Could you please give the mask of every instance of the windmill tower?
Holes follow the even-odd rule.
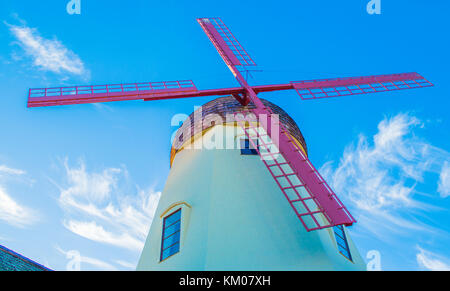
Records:
[[[363,261],[345,229],[341,226],[308,232],[301,224],[272,176],[262,161],[251,141],[258,141],[256,134],[248,137],[239,123],[228,117],[254,106],[243,107],[233,96],[219,98],[205,104],[190,116],[176,133],[171,153],[171,169],[148,235],[138,266],[138,270],[325,270],[333,269],[360,270],[366,268]],[[291,136],[306,155],[307,147],[302,134],[293,119],[279,107],[265,100],[260,100],[276,114]],[[280,154],[276,160],[266,162],[273,163],[285,163]],[[194,122],[194,118],[202,121]],[[260,144],[258,150],[263,150]]]
[[[296,90],[302,99],[315,99],[434,86],[419,74],[413,73],[300,81],[283,84],[251,86],[242,75],[248,67],[256,65],[220,18],[199,18],[199,23],[239,83],[239,87],[205,90],[198,90],[192,81],[178,81],[30,89],[28,107],[35,107],[144,99],[144,101],[207,96],[229,96],[213,100],[194,112],[177,132],[171,153],[171,170],[137,268],[143,270],[363,270],[365,266],[346,229],[356,221],[308,158],[307,146],[297,125],[280,107],[258,98],[257,93],[284,90]]]

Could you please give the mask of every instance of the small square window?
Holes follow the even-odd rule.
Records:
[[[180,248],[180,243],[181,221],[181,208],[175,212],[165,217],[163,223],[161,249],[160,262],[171,256],[179,252]]]
[[[255,144],[259,149],[258,139],[252,139],[252,142],[249,141],[251,140],[247,138],[243,138],[242,140],[241,138],[241,155],[258,155],[258,152],[256,148],[254,148],[253,144]]]

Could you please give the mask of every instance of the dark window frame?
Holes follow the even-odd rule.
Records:
[[[181,212],[181,208],[177,210],[168,215],[163,218],[162,231],[161,243],[160,256],[160,262],[161,262],[167,259],[180,252],[181,234],[181,218],[182,220]],[[164,249],[164,244],[165,240],[173,236],[178,234],[178,240],[165,248]],[[175,231],[171,234],[166,237],[165,238],[165,233],[167,229],[176,224],[176,223],[180,223],[179,229]],[[176,245],[177,243],[178,245],[178,250],[170,255],[165,257],[163,257],[165,251],[172,247]],[[166,221],[171,217],[177,214],[178,213],[180,213],[180,218],[177,220],[166,226]]]

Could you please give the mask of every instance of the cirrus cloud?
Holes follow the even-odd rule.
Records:
[[[432,271],[450,271],[450,265],[443,260],[447,260],[446,259],[436,254],[426,250],[422,249],[421,247],[416,247],[419,251],[419,253],[417,253],[416,258],[417,262],[421,268]]]
[[[102,244],[106,244],[138,252],[142,250],[144,242],[160,197],[161,192],[156,192],[151,189],[143,190],[138,187],[129,187],[129,179],[127,169],[123,166],[119,168],[107,168],[98,172],[88,171],[84,161],[80,160],[77,166],[70,166],[67,157],[63,163],[65,174],[63,185],[58,185],[60,193],[58,198],[59,204],[64,211],[65,215],[63,222],[64,227],[75,234],[85,238]]]
[[[22,21],[21,25],[13,25],[5,22],[12,34],[16,39],[15,43],[21,47],[26,56],[32,59],[34,66],[44,71],[49,71],[58,74],[62,74],[66,73],[81,76],[86,79],[89,79],[90,72],[86,68],[79,56],[69,49],[59,40],[55,36],[53,39],[49,39],[42,37],[37,28],[28,27],[24,21]],[[13,52],[13,59],[17,60],[22,58],[17,52]]]
[[[0,165],[0,219],[14,226],[18,227],[22,227],[33,224],[38,220],[38,215],[36,211],[28,207],[21,204],[8,192],[6,188],[2,183],[9,179],[11,177],[24,175],[26,173],[25,171],[8,167],[5,165]]]
[[[439,180],[438,187],[438,191],[443,198],[450,196],[450,164],[449,162],[445,161],[442,167]]]
[[[128,233],[115,233],[108,231],[106,231],[102,225],[98,225],[95,221],[88,222],[84,222],[72,220],[64,222],[64,226],[70,231],[83,237],[97,242],[108,244],[128,249],[140,251],[143,247],[143,242],[137,238],[132,236]]]
[[[444,150],[434,146],[418,137],[413,131],[424,127],[424,123],[414,116],[405,113],[401,113],[389,118],[384,118],[378,125],[378,132],[370,139],[364,135],[360,135],[356,144],[352,143],[346,147],[338,165],[334,166],[332,161],[324,164],[321,171],[335,190],[343,196],[357,216],[361,226],[381,237],[385,234],[381,231],[388,229],[392,232],[404,231],[408,229],[426,231],[431,229],[419,220],[415,219],[412,214],[417,210],[426,210],[435,209],[436,207],[423,203],[416,197],[421,194],[416,189],[419,184],[423,183],[427,173],[438,174],[446,161],[450,160],[450,154]],[[445,190],[445,181],[440,188]]]

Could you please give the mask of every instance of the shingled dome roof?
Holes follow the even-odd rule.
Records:
[[[218,114],[226,123],[226,116],[232,114],[245,111],[255,108],[253,102],[246,106],[242,106],[232,95],[215,99],[205,104],[201,108],[202,122],[194,123],[194,115],[200,115],[199,109],[192,113],[189,117],[177,131],[172,145],[171,156],[171,163],[175,155],[182,145],[187,140],[182,136],[190,133],[186,129],[190,127],[191,132],[190,136],[194,136],[194,135],[218,124],[213,121],[209,120],[208,116],[212,116],[212,114]],[[295,121],[282,109],[278,106],[264,99],[261,99],[262,103],[271,108],[274,114],[278,114],[280,120],[292,136],[296,138],[298,142],[300,142],[306,153],[307,151],[307,147],[303,136]]]

